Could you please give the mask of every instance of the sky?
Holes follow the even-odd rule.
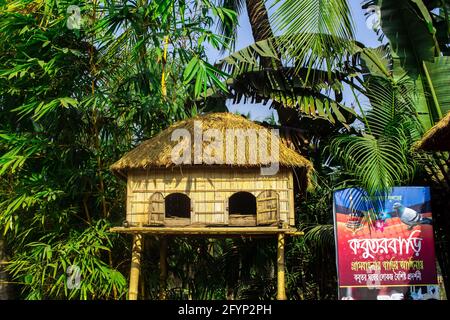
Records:
[[[377,47],[381,44],[378,40],[378,37],[374,31],[366,25],[366,19],[364,15],[364,11],[361,7],[361,0],[349,0],[351,7],[352,14],[355,25],[355,32],[356,40],[368,47]],[[276,118],[276,112],[272,109],[270,109],[270,103],[265,105],[261,104],[252,104],[248,103],[232,104],[231,102],[226,104],[230,112],[238,112],[244,114],[250,113],[251,119],[261,121],[273,113]],[[244,9],[239,19],[239,26],[237,32],[236,51],[246,47],[254,42],[246,10]],[[221,57],[217,51],[210,49],[208,51],[208,56],[209,60],[215,62],[221,58]],[[344,101],[352,98],[344,95]]]

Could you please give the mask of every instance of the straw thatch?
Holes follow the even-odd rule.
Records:
[[[429,151],[450,151],[450,112],[434,126],[429,130],[427,132],[421,140],[416,144],[415,148],[424,150]]]
[[[191,150],[193,150],[194,138],[194,120],[201,124],[203,131],[210,129],[218,129],[222,136],[225,145],[225,133],[227,129],[254,129],[260,132],[259,130],[265,130],[268,138],[264,139],[260,139],[258,134],[258,142],[263,142],[262,146],[267,148],[270,155],[271,149],[270,137],[272,137],[271,131],[264,127],[246,119],[242,116],[229,113],[213,113],[199,116],[178,122],[158,134],[152,138],[143,142],[135,148],[126,154],[119,160],[110,167],[115,172],[124,174],[129,170],[135,169],[164,168],[176,166],[172,160],[172,150],[179,142],[179,140],[172,141],[172,133],[177,129],[186,129],[191,135]],[[312,164],[305,158],[285,145],[280,138],[278,160],[280,167],[296,167],[305,168],[307,172],[312,168]],[[259,162],[258,149],[258,145],[251,148],[246,147],[245,152],[245,164],[239,163],[224,164],[221,166],[248,167],[257,167],[266,166],[269,164]],[[198,164],[194,164],[194,151],[192,151],[191,160],[192,166],[216,166],[219,164],[206,164],[204,161]],[[208,146],[212,142],[203,142],[203,146]],[[257,161],[247,161],[255,156]],[[226,147],[224,147],[224,155],[223,159],[226,159],[225,154]],[[235,143],[235,152],[237,152],[237,143]]]

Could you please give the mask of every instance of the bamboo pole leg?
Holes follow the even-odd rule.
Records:
[[[133,243],[131,263],[130,273],[129,296],[129,300],[137,300],[138,296],[139,279],[141,259],[141,256],[143,248],[143,238],[142,234],[133,234]]]
[[[167,267],[167,257],[168,245],[168,241],[166,237],[161,237],[160,242],[160,286],[159,299],[161,300],[165,300],[166,298],[167,276],[168,272]]]
[[[285,283],[285,237],[284,233],[280,233],[278,234],[277,257],[277,300],[286,300],[287,298],[286,296]]]

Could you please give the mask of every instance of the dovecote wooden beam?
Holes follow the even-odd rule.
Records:
[[[261,227],[114,227],[110,229],[111,232],[120,233],[140,234],[161,235],[207,235],[212,236],[216,235],[235,236],[269,235],[285,234],[289,236],[302,236],[304,233],[294,228]]]

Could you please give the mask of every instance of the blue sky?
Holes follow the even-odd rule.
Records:
[[[356,39],[369,47],[376,47],[381,45],[375,32],[367,27],[363,9],[361,9],[361,0],[349,0],[351,7],[353,18],[355,23]],[[231,112],[237,111],[244,114],[250,113],[252,119],[261,121],[272,113],[276,114],[275,110],[269,109],[269,105],[243,103],[234,105],[228,102],[228,107]],[[236,50],[241,49],[253,43],[254,41],[252,35],[247,13],[244,8],[244,12],[240,16],[237,34]],[[211,61],[215,61],[221,58],[217,51],[209,50],[208,57]],[[349,100],[349,97],[344,96],[344,100]]]

